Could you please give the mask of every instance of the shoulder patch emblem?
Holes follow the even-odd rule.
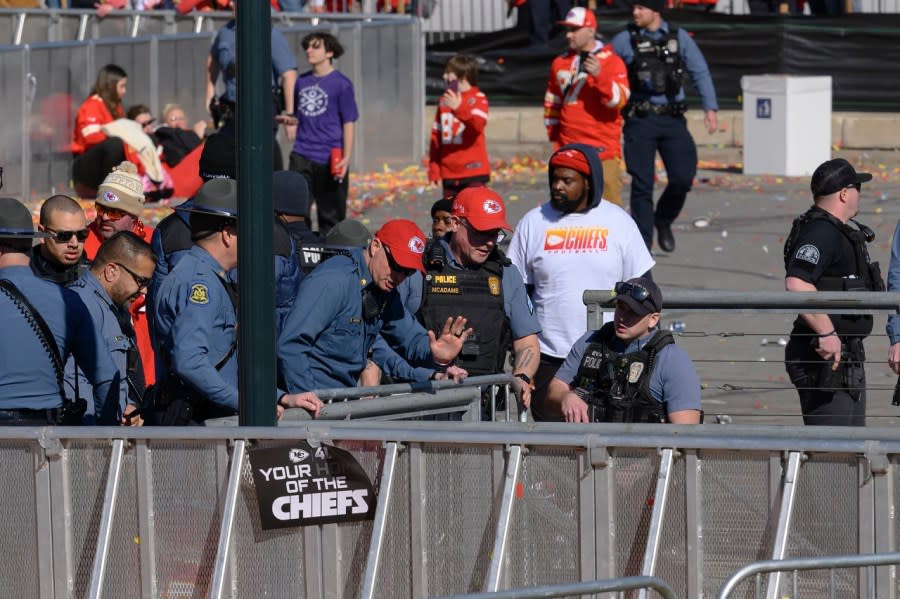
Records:
[[[491,295],[495,296],[499,296],[501,292],[500,278],[496,276],[488,276],[488,285]]]
[[[807,244],[800,247],[795,254],[796,259],[805,261],[814,264],[818,264],[820,257],[820,251],[815,245]]]
[[[190,302],[198,304],[209,304],[208,291],[206,285],[202,284],[195,284],[191,287]]]

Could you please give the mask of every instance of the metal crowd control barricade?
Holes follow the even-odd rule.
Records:
[[[431,381],[424,383],[405,383],[365,387],[337,388],[312,391],[326,404],[316,418],[320,420],[346,420],[375,419],[379,420],[410,419],[446,414],[460,414],[462,421],[477,422],[488,416],[490,421],[504,420],[526,422],[527,412],[518,401],[518,379],[507,373],[470,377],[461,383],[450,381]],[[287,409],[278,425],[289,426],[311,420],[312,416],[303,409]],[[236,426],[238,421],[236,416],[207,421],[208,426]],[[498,400],[502,400],[502,409],[497,410]],[[489,399],[488,406],[483,405],[485,398]],[[517,400],[514,412],[512,398]]]
[[[235,598],[252,596],[359,597],[426,597],[524,589],[528,592],[576,592],[573,585],[642,576],[664,580],[679,597],[713,597],[725,584],[740,597],[753,590],[728,579],[743,566],[783,553],[784,558],[861,554],[848,570],[798,577],[800,596],[896,597],[896,569],[867,554],[897,552],[900,525],[895,517],[900,441],[892,430],[782,427],[367,421],[356,422],[310,421],[276,428],[0,428],[0,507],[4,512],[0,542],[0,585],[5,595],[43,599],[74,596],[147,598],[193,596]],[[339,447],[353,454],[376,488],[378,503],[374,521],[330,524],[275,531],[261,531],[253,477],[245,452],[250,447],[288,446],[296,439]],[[778,588],[782,594],[795,583],[784,575]],[[788,572],[802,567],[801,562],[779,561]],[[772,596],[770,576],[759,590]],[[805,561],[820,568],[830,557]],[[765,564],[752,566],[752,572],[769,573]]]
[[[794,599],[799,597],[798,571],[829,570],[830,580],[828,597],[836,597],[834,570],[841,568],[867,568],[868,584],[863,596],[869,598],[888,596],[888,593],[876,594],[874,570],[875,566],[891,566],[900,564],[900,553],[895,552],[883,554],[829,556],[822,557],[764,561],[747,565],[736,573],[725,583],[717,596],[717,599],[730,599],[734,594],[739,584],[754,578],[758,597],[761,586],[761,573],[791,573],[791,581],[790,594],[780,593],[776,596]]]
[[[595,593],[606,593],[642,589],[651,589],[657,592],[663,599],[677,599],[677,595],[668,583],[658,578],[643,576],[625,577],[618,579],[538,587],[486,593],[475,593],[463,595],[447,596],[439,599],[543,599],[561,597],[579,596]]]

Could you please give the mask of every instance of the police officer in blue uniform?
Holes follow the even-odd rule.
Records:
[[[146,290],[154,271],[156,258],[149,244],[130,231],[123,231],[111,236],[99,249],[89,271],[68,287],[82,299],[90,314],[94,325],[107,344],[109,353],[117,368],[120,380],[118,405],[106,405],[106,413],[99,414],[88,408],[85,423],[141,425],[142,421],[138,410],[142,405],[145,388],[143,369],[129,312],[130,304]],[[79,381],[75,382],[76,370],[67,365],[66,382],[69,390],[77,390],[78,395],[90,392],[91,388],[80,369],[76,369]]]
[[[228,273],[237,266],[237,183],[231,179],[215,179],[205,183],[195,197],[190,216],[190,226],[194,245],[180,260],[161,285],[153,308],[155,333],[165,368],[158,387],[157,418],[160,424],[183,424],[236,414],[238,407],[238,388],[236,291]],[[292,402],[317,414],[321,403],[310,398],[294,398]]]
[[[632,176],[631,213],[639,228],[648,248],[652,247],[654,226],[660,248],[668,253],[675,250],[675,241],[671,226],[682,209],[696,173],[697,155],[695,143],[687,128],[684,114],[686,110],[683,80],[686,71],[701,96],[705,125],[711,134],[717,129],[717,102],[714,86],[704,57],[687,31],[664,21],[660,13],[664,7],[664,0],[640,0],[633,5],[633,24],[612,38],[612,46],[628,67],[631,96],[624,110],[624,157],[628,173]],[[655,156],[658,150],[667,171],[668,181],[654,212],[653,198]]]
[[[796,220],[785,243],[784,254],[786,272],[785,287],[787,291],[881,291],[885,289],[878,263],[870,260],[866,244],[874,240],[874,231],[852,219],[858,214],[862,183],[872,180],[870,173],[857,173],[851,164],[842,158],[824,162],[813,173],[811,184],[814,205]],[[821,313],[798,315],[785,350],[786,370],[799,395],[805,425],[864,426],[866,405],[863,339],[871,333],[874,321],[870,315],[831,315]]]
[[[671,332],[658,330],[663,298],[660,290],[650,278],[639,277],[616,284],[614,320],[597,331],[588,331],[574,346],[551,382],[548,394],[548,404],[556,407],[566,422],[629,422],[695,424],[701,422],[700,380],[687,353],[675,344]]]
[[[406,306],[426,328],[437,331],[449,314],[462,313],[474,331],[457,358],[457,365],[473,376],[503,372],[508,345],[512,344],[515,367],[512,373],[523,381],[523,402],[529,404],[531,383],[539,362],[540,349],[537,334],[540,328],[520,273],[499,249],[498,242],[512,229],[506,220],[506,209],[502,199],[495,191],[485,187],[473,187],[462,190],[455,198],[451,207],[453,219],[452,231],[433,242],[426,254],[426,276],[415,274],[402,283],[399,292]],[[383,344],[377,343],[373,352],[373,361],[384,366],[385,373],[395,378],[405,378],[402,373],[405,364],[398,363],[396,354],[386,351]],[[426,373],[416,371],[418,381]]]
[[[66,399],[63,368],[66,359],[72,354],[93,386],[94,409],[99,413],[108,405],[118,405],[119,376],[102,339],[95,330],[90,314],[82,301],[75,293],[56,284],[36,277],[29,266],[33,239],[47,236],[34,231],[30,211],[22,204],[13,198],[0,198],[0,328],[3,332],[0,341],[3,367],[0,371],[0,424],[33,426],[62,424],[71,425],[81,424],[86,405]]]
[[[235,124],[237,93],[237,19],[235,18],[224,25],[217,33],[207,59],[207,72],[206,103],[218,127],[225,133],[231,136],[236,136]],[[294,114],[294,89],[298,74],[296,60],[284,35],[274,26],[271,30],[271,87],[273,102],[273,117],[281,119]],[[283,159],[276,139],[273,145],[273,171],[283,170]],[[226,91],[219,97],[215,97],[216,83],[221,73]],[[232,0],[232,10],[236,18],[236,0]],[[273,119],[273,128],[277,128],[277,123]]]
[[[316,389],[355,386],[366,363],[370,349],[379,333],[414,366],[446,368],[456,357],[472,330],[466,328],[466,318],[448,318],[438,334],[424,329],[404,307],[395,288],[415,271],[422,271],[426,237],[415,224],[405,219],[395,219],[382,226],[367,247],[348,254],[330,257],[302,281],[296,302],[285,323],[278,342],[279,371],[289,391],[294,393]],[[297,407],[287,398],[280,403],[286,407]]]

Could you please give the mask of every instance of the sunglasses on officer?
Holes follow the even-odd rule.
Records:
[[[79,243],[83,243],[87,238],[89,234],[88,228],[74,231],[70,230],[55,230],[48,227],[44,227],[44,230],[50,233],[53,240],[59,243],[68,243],[74,235]]]
[[[626,282],[617,282],[614,288],[617,296],[629,296],[637,301],[642,302],[649,300],[655,311],[659,312],[660,309],[654,300],[650,292],[643,286]]]
[[[417,269],[407,268],[399,265],[393,257],[387,245],[382,244],[389,267],[393,272],[406,276],[411,276]]]
[[[846,186],[845,189],[849,189],[854,188],[857,192],[861,192],[861,183],[853,183],[851,184]]]
[[[480,245],[489,241],[494,241],[498,246],[507,238],[507,234],[505,230],[501,228],[482,231],[476,229],[465,219],[460,217],[460,221],[468,231],[472,245]]]
[[[122,210],[115,208],[111,208],[99,203],[95,204],[95,205],[98,216],[104,216],[111,221],[117,221],[127,216],[131,216],[130,214]]]
[[[148,287],[152,279],[151,277],[143,277],[139,275],[125,265],[118,262],[114,262],[112,263],[124,270],[132,277],[134,281],[137,285],[139,289],[144,289]]]

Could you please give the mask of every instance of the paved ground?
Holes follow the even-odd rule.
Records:
[[[678,246],[674,254],[657,253],[654,275],[664,291],[668,287],[716,290],[783,290],[782,248],[792,220],[810,205],[808,179],[741,175],[739,148],[700,148],[701,170],[684,212],[674,228]],[[798,400],[783,370],[783,346],[794,317],[777,314],[750,315],[674,312],[665,314],[665,323],[683,321],[686,334],[679,339],[695,360],[704,385],[703,402],[709,419],[721,413],[740,423],[800,424]],[[836,151],[835,156],[845,157],[860,169],[875,173],[875,181],[864,188],[860,221],[875,229],[877,236],[870,253],[887,269],[892,233],[900,214],[900,152]],[[423,186],[422,169],[362,176],[356,205],[362,218],[373,230],[386,219],[394,216],[414,219],[425,228],[429,224],[428,209],[438,195],[436,189]],[[537,160],[514,158],[502,162],[493,186],[507,199],[512,225],[528,210],[547,200],[546,167]],[[887,343],[884,333],[884,317],[876,317],[875,334],[868,341],[869,426],[896,425],[900,420],[900,407],[892,406],[890,400],[896,378],[886,366]],[[692,225],[694,218],[708,217],[710,225],[702,229]],[[740,336],[724,336],[720,333],[744,333]]]

